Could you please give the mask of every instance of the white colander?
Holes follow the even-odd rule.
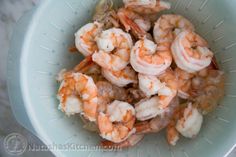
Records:
[[[226,77],[226,92],[225,97],[215,112],[210,114],[204,119],[204,123],[200,133],[194,140],[190,140],[182,138],[176,147],[172,147],[167,144],[163,133],[147,135],[143,141],[135,147],[126,150],[115,152],[104,152],[96,150],[91,146],[95,146],[99,143],[100,138],[97,134],[91,133],[83,129],[81,122],[77,116],[67,117],[57,109],[58,103],[55,95],[59,85],[55,82],[55,75],[63,68],[70,69],[82,59],[82,55],[68,53],[68,47],[73,45],[75,31],[89,21],[97,1],[95,0],[42,0],[40,5],[21,19],[16,27],[16,30],[14,34],[8,60],[8,86],[10,99],[15,116],[20,123],[35,134],[46,144],[50,146],[55,146],[52,152],[58,156],[70,157],[77,156],[132,156],[179,157],[221,157],[225,155],[229,152],[236,142],[236,67],[236,34],[236,0],[170,0],[172,7],[168,12],[180,14],[188,18],[196,27],[197,32],[207,39],[220,65],[221,69],[225,71]],[[68,143],[76,144],[77,150],[72,148],[63,150],[58,148]],[[120,1],[116,0],[118,4]]]

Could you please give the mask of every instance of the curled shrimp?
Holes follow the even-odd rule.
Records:
[[[112,148],[119,149],[132,147],[136,145],[143,139],[144,135],[142,134],[134,134],[132,135],[124,141],[119,143],[114,143],[110,141],[103,141],[101,142],[101,146],[106,149],[106,148],[110,148],[108,149]]]
[[[98,50],[97,45],[95,39],[96,36],[102,32],[102,24],[98,23],[99,22],[95,22],[93,23],[89,23],[81,27],[75,34],[75,45],[78,50],[85,56],[88,56],[92,54],[96,51]]]
[[[176,38],[173,43],[171,47],[173,57],[176,63],[179,68],[188,72],[191,73],[199,71],[210,65],[213,55],[213,53],[209,50],[207,42],[201,37],[195,33],[190,31],[182,31]]]
[[[167,71],[158,77],[163,84],[161,88],[158,91],[158,96],[155,96],[151,98],[147,98],[140,101],[139,103],[135,104],[136,116],[137,119],[142,121],[150,119],[154,117],[163,113],[165,108],[167,108],[174,97],[176,96],[177,92],[177,87],[176,78],[173,71],[169,69]]]
[[[58,99],[60,100],[60,104],[59,106],[62,111],[69,115],[77,113],[81,113],[86,118],[90,120],[91,121],[96,121],[97,109],[97,88],[92,78],[84,74],[80,73],[77,73],[69,72],[65,74],[64,73],[64,77],[61,83],[58,93]]]
[[[170,50],[170,46],[168,43],[164,43],[157,45],[152,41],[147,39],[145,39],[137,41],[131,51],[131,53],[130,62],[132,66],[137,72],[149,75],[158,75],[165,71],[171,64],[172,60],[172,58]]]
[[[203,120],[203,116],[202,115],[198,110],[198,109],[192,106],[192,103],[189,103],[187,107],[184,110],[183,117],[182,117],[177,121],[176,128],[179,133],[185,137],[190,138],[192,138],[196,136],[199,132],[200,131]]]
[[[120,21],[124,26],[126,31],[129,32],[131,29],[131,31],[136,37],[141,38],[145,36],[147,32],[148,31],[149,31],[151,27],[151,23],[148,19],[143,17],[136,13],[128,9],[122,8],[120,9],[119,9],[117,14],[120,20]]]
[[[99,113],[98,118],[98,125],[100,132],[101,137],[105,139],[115,143],[119,143],[127,139],[131,135],[135,133],[135,129],[133,127],[135,120],[135,111],[132,105],[129,104],[125,102],[115,100],[110,104],[107,107],[107,111],[105,114],[101,112]]]
[[[153,31],[153,35],[156,42],[157,43],[168,42],[172,43],[175,38],[181,31],[186,30],[194,31],[194,27],[191,22],[187,20],[187,19],[180,15],[168,14],[160,16],[160,17],[155,23],[155,25]]]
[[[130,35],[122,30],[117,28],[112,28],[102,32],[97,38],[97,43],[99,50],[100,51],[96,52],[92,55],[92,60],[102,67],[111,70],[116,71],[124,69],[128,64],[129,62],[130,55],[130,51],[133,45],[133,43]]]
[[[130,66],[126,66],[123,70],[117,71],[113,71],[103,68],[102,71],[103,76],[109,81],[115,85],[119,87],[123,87],[131,83],[137,83],[137,77],[135,72]]]
[[[178,84],[178,96],[184,99],[185,99],[189,98],[192,84],[192,78],[195,76],[191,73],[189,73],[180,69],[181,68],[177,68],[176,67],[175,72],[177,78]]]
[[[178,97],[175,97],[171,102],[169,106],[164,111],[161,115],[155,117],[149,121],[147,121],[139,122],[135,124],[136,133],[138,134],[151,133],[156,133],[160,131],[168,125],[172,118],[174,114],[174,113],[179,106],[179,101]]]
[[[187,103],[182,103],[184,104],[181,104],[177,107],[176,107],[168,124],[166,128],[166,137],[167,141],[170,145],[175,146],[177,142],[178,142],[180,138],[180,134],[178,130],[176,128],[177,121],[183,117],[186,106],[187,108]]]
[[[171,4],[165,1],[159,0],[123,0],[124,3],[126,8],[128,8],[138,13],[143,14],[154,14],[159,12],[163,10],[169,9],[171,8]]]

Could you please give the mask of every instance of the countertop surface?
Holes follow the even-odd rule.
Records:
[[[0,157],[12,157],[5,150],[3,144],[4,138],[9,134],[14,132],[19,133],[24,136],[27,140],[29,144],[44,145],[40,140],[18,124],[15,119],[11,111],[8,99],[6,83],[6,70],[7,54],[9,47],[9,43],[12,32],[16,22],[24,13],[38,3],[39,0],[0,0],[0,57]],[[19,156],[26,157],[32,157],[30,156],[39,157],[43,156],[46,157],[51,157],[55,156],[50,152],[46,151],[47,152],[34,152],[26,151],[25,153]],[[236,148],[229,156],[230,157],[236,157]]]
[[[7,92],[6,79],[6,72],[7,54],[9,47],[9,43],[13,29],[17,20],[27,11],[37,4],[38,0],[0,0],[0,157],[12,157],[5,150],[3,143],[5,137],[11,133],[19,133],[24,136],[27,140],[29,144],[33,144],[39,146],[44,145],[38,138],[22,127],[18,124],[13,115],[9,104]],[[48,157],[55,157],[52,153],[47,151],[45,152],[34,152],[25,150],[27,151],[23,154],[19,156],[24,157],[43,157],[41,156]]]

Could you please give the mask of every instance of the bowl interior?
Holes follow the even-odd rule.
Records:
[[[181,14],[188,18],[196,27],[197,32],[207,39],[221,67],[225,72],[227,77],[226,82],[226,93],[225,98],[220,102],[221,106],[216,109],[213,113],[205,117],[203,127],[200,133],[194,140],[190,140],[182,138],[176,147],[170,147],[166,142],[164,133],[154,134],[146,136],[144,140],[137,146],[121,152],[109,152],[93,151],[93,148],[99,143],[100,137],[96,134],[88,132],[82,128],[82,124],[78,116],[67,117],[57,109],[58,105],[58,101],[55,94],[59,86],[55,80],[56,74],[63,68],[69,69],[80,62],[83,57],[76,53],[68,53],[68,47],[73,45],[74,41],[74,34],[78,28],[90,21],[97,0],[80,1],[76,0],[69,0],[55,1],[51,0],[49,1],[44,1],[37,13],[37,17],[34,21],[26,45],[26,50],[24,53],[24,61],[22,64],[22,85],[25,89],[29,102],[25,105],[31,109],[28,113],[37,123],[33,124],[38,128],[38,134],[46,144],[63,144],[70,143],[77,144],[79,150],[75,151],[55,151],[56,154],[64,156],[89,156],[109,156],[113,155],[118,156],[134,156],[138,155],[142,156],[189,157],[207,156],[212,157],[222,156],[232,147],[235,142],[236,121],[234,116],[236,108],[235,102],[236,98],[236,65],[233,64],[236,59],[236,32],[235,28],[236,22],[236,13],[235,9],[236,1],[232,0],[223,1],[221,0],[169,0],[172,4],[171,10],[166,12]]]

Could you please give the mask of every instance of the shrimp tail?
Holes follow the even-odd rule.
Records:
[[[219,70],[219,64],[218,66],[217,61],[215,57],[215,55],[212,59],[212,61],[210,65],[214,68],[212,69]]]
[[[74,67],[74,71],[84,73],[82,72],[86,71],[86,69],[90,67],[90,65],[94,64],[94,62],[92,60],[92,55],[90,55],[88,56],[76,66]]]
[[[127,32],[132,29],[135,33],[135,34],[139,34],[141,36],[145,36],[145,34],[146,34],[144,30],[141,29],[138,25],[125,15],[121,13],[117,15],[119,16],[121,21],[124,25],[125,29]]]
[[[136,133],[139,134],[150,133],[152,130],[150,126],[150,123],[146,121],[142,122],[140,122],[135,124]]]

